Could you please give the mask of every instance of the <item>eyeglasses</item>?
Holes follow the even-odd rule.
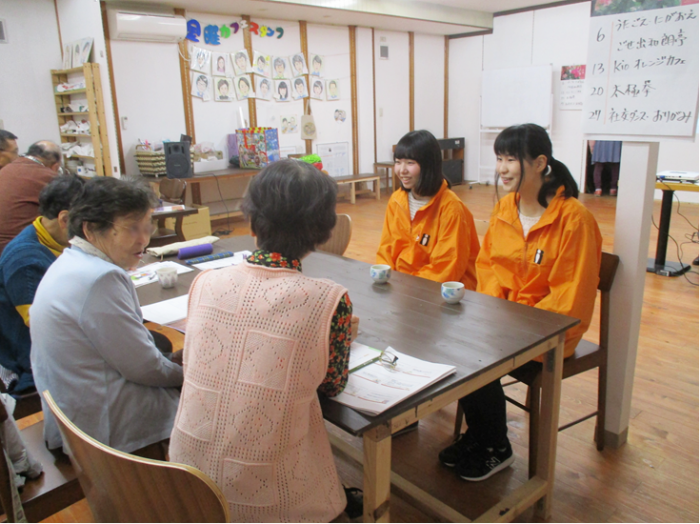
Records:
[[[123,229],[130,233],[132,237],[137,237],[143,235],[148,236],[150,239],[157,230],[157,225],[153,223],[149,223],[147,226],[143,225],[136,225],[126,226],[112,222],[108,222],[114,227]]]
[[[381,352],[379,359],[380,363],[384,365],[389,365],[387,366],[396,367],[399,357],[389,350],[385,348],[385,350]]]

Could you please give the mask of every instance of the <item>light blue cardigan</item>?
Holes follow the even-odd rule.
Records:
[[[135,289],[127,273],[116,265],[84,252],[74,246],[62,254],[46,273],[38,288],[30,311],[31,363],[38,392],[48,389],[68,418],[89,435],[101,442],[119,450],[131,452],[169,437],[179,402],[179,391],[174,388],[182,385],[183,375],[181,367],[162,356],[144,325]],[[44,402],[44,436],[51,450],[63,444],[55,420]]]

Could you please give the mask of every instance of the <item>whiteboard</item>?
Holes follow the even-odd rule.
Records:
[[[503,128],[513,125],[527,123],[534,123],[546,128],[550,127],[552,107],[552,65],[484,70],[482,74],[481,123],[481,128]]]

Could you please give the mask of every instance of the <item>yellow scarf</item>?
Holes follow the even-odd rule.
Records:
[[[49,233],[43,225],[41,221],[42,217],[38,216],[33,223],[39,242],[46,247],[57,257],[61,254],[64,249],[64,246],[60,245]]]

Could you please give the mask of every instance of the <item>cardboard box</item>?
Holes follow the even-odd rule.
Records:
[[[198,213],[184,217],[183,222],[183,230],[186,240],[191,240],[211,235],[211,227],[209,207],[195,204],[191,204],[191,206],[199,209]],[[169,218],[171,219],[166,219],[165,226],[170,229],[174,229],[175,225],[175,218]]]

